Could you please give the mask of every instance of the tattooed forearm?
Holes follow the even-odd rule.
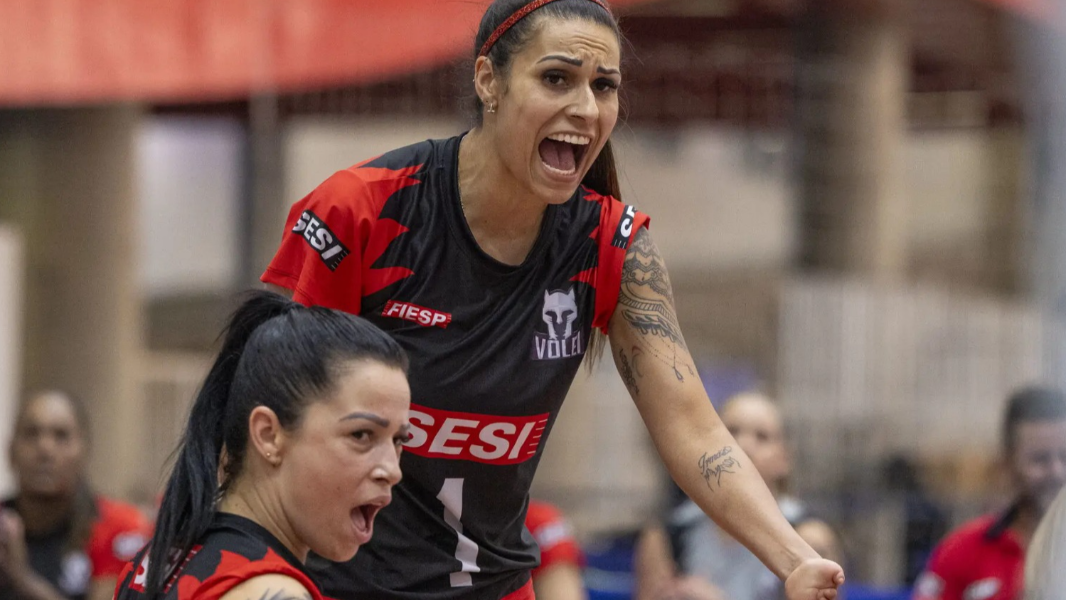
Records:
[[[273,591],[268,589],[257,600],[311,600],[311,596],[308,592],[296,593],[286,590]],[[249,596],[249,600],[255,600],[255,599]]]
[[[635,370],[634,367],[635,363],[631,363],[624,350],[619,350],[620,373],[625,384],[633,396],[639,396],[639,391],[634,374]]]
[[[712,455],[704,453],[699,460],[698,466],[708,488],[712,491],[722,487],[722,478],[724,474],[733,473],[741,467],[740,463],[731,456],[732,450],[731,446],[727,446]],[[712,486],[712,479],[714,483]]]

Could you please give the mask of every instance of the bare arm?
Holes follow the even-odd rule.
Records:
[[[635,585],[634,596],[635,600],[657,600],[666,596],[665,591],[671,586],[676,573],[676,567],[672,556],[666,531],[662,527],[652,526],[645,529],[641,534],[634,553],[634,567]]]
[[[761,477],[718,417],[697,374],[676,318],[669,278],[664,263],[647,229],[638,230],[625,258],[618,304],[609,327],[612,356],[665,464],[675,481],[720,527],[751,550],[782,580],[788,579],[806,561],[811,561],[800,574],[802,583],[794,579],[789,598],[834,598],[838,578],[827,570],[840,567],[822,560],[786,521]]]
[[[115,596],[115,592],[118,582],[117,577],[103,577],[93,580],[86,600],[110,600]]]
[[[581,573],[580,568],[572,563],[561,563],[550,567],[539,573],[533,580],[535,597],[547,600],[587,600],[587,595]]]
[[[311,600],[312,596],[308,590],[295,579],[281,574],[269,574],[255,577],[236,586],[222,596],[220,600]]]

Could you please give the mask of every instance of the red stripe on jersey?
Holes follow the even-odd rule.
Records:
[[[511,465],[524,462],[535,456],[550,414],[546,413],[531,416],[509,417],[440,410],[412,404],[410,409],[411,437],[405,445],[405,450],[422,457],[469,461],[498,465]]]

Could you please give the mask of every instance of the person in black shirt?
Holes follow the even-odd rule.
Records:
[[[622,70],[619,26],[606,0],[494,0],[484,14],[474,43],[478,125],[464,135],[407,146],[334,174],[291,209],[279,251],[261,278],[304,304],[325,306],[361,315],[392,334],[412,357],[412,428],[394,505],[382,515],[378,536],[350,563],[326,567],[320,575],[324,592],[335,597],[407,600],[528,599],[533,595],[530,572],[539,561],[536,542],[523,525],[530,484],[562,402],[585,356],[594,361],[609,336],[614,361],[674,478],[701,506],[784,580],[792,600],[833,599],[844,574],[838,565],[819,557],[790,527],[761,479],[713,410],[677,323],[667,270],[647,229],[648,217],[621,201],[609,139],[617,121]]]
[[[391,501],[391,488],[400,480],[399,457],[408,434],[409,387],[406,378],[407,358],[397,343],[362,318],[323,308],[307,308],[270,292],[259,292],[246,301],[233,316],[222,348],[192,408],[179,453],[165,490],[153,539],[124,570],[116,595],[116,600],[240,600],[256,598],[321,600],[320,591],[302,568],[310,551],[334,560],[348,560],[371,538],[375,515]]]

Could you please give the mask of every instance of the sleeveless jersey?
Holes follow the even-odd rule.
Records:
[[[618,298],[624,254],[637,229],[647,225],[648,217],[614,199],[581,187],[567,203],[547,207],[538,239],[521,266],[504,265],[481,251],[468,227],[461,207],[457,179],[459,136],[402,148],[333,175],[291,209],[280,249],[262,279],[294,291],[294,300],[360,314],[395,337],[411,357],[412,435],[402,458],[403,481],[394,489],[394,502],[378,516],[374,537],[350,563],[314,572],[325,594],[340,598],[448,599],[479,598],[497,600],[523,587],[539,560],[535,542],[523,525],[528,492],[545,441],[587,348],[593,327],[605,330]]]
[[[270,574],[282,574],[297,580],[310,592],[312,600],[323,600],[316,586],[305,572],[300,562],[281,542],[265,529],[251,520],[236,515],[219,513],[201,543],[197,545],[185,556],[180,558],[182,565],[164,586],[163,600],[217,600],[237,585],[258,576]],[[144,600],[145,590],[148,548],[145,548],[128,564],[119,579],[114,600]]]

